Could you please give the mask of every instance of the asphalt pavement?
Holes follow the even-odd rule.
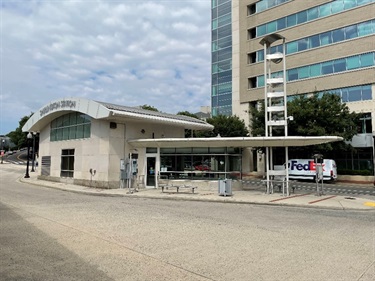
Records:
[[[22,183],[27,183],[45,187],[59,189],[64,191],[80,193],[97,196],[102,196],[144,198],[171,200],[200,201],[222,203],[251,204],[313,208],[319,208],[343,210],[352,210],[375,211],[375,199],[371,196],[362,195],[358,196],[324,194],[318,195],[316,191],[298,190],[294,193],[290,193],[288,197],[287,195],[277,191],[271,194],[266,194],[265,191],[258,188],[252,189],[248,187],[242,190],[232,190],[232,194],[227,196],[219,195],[218,189],[203,190],[195,189],[193,194],[191,189],[186,188],[180,189],[178,193],[176,188],[164,189],[163,193],[161,189],[150,188],[144,188],[137,191],[126,188],[112,189],[102,189],[70,184],[62,182],[55,182],[37,179],[37,172],[30,172],[30,178],[24,178],[22,175],[19,179]]]

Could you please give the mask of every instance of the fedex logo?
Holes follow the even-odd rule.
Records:
[[[298,163],[298,161],[292,160],[290,164],[288,165],[291,171],[295,170],[302,171],[302,170],[309,171],[315,171],[316,169],[316,163],[315,165],[314,161],[310,160],[305,164]],[[325,165],[326,164],[322,164],[323,168],[323,171],[325,171],[324,167]]]

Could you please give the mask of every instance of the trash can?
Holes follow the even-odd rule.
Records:
[[[232,194],[232,180],[230,179],[225,179],[223,180],[219,180],[218,183],[218,192],[220,196],[231,196]]]

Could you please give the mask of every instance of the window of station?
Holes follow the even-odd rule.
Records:
[[[51,122],[50,141],[58,141],[76,139],[90,138],[91,132],[91,117],[82,113],[74,112],[76,113],[72,113],[64,115],[55,119]]]
[[[241,149],[237,148],[215,148],[200,147],[196,148],[160,148],[160,160],[161,162],[160,175],[172,179],[205,179],[207,180],[228,177],[232,174],[237,174],[238,176],[241,172],[241,161],[242,163]]]
[[[61,167],[60,176],[62,177],[66,177],[73,178],[74,172],[74,157],[75,149],[63,149],[61,155]]]

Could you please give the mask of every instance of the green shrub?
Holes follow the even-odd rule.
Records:
[[[373,175],[372,171],[368,170],[358,170],[342,169],[338,169],[338,175],[356,175],[365,176],[369,176]]]

